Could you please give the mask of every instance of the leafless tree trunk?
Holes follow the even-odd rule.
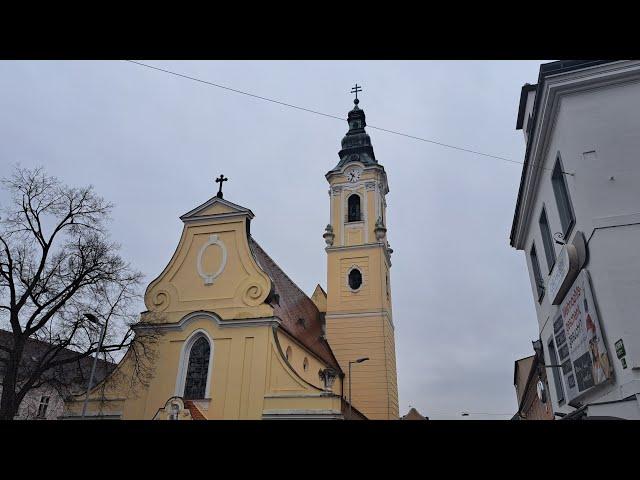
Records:
[[[46,384],[65,389],[70,381],[62,372],[65,366],[91,356],[98,350],[99,329],[83,315],[89,312],[108,325],[101,352],[111,355],[117,351],[129,348],[137,353],[148,351],[148,345],[141,349],[136,343],[146,341],[139,335],[134,335],[131,326],[136,319],[131,310],[139,296],[141,273],[134,271],[118,254],[119,246],[111,241],[105,228],[112,206],[94,192],[92,187],[72,188],[45,174],[41,168],[32,170],[16,167],[12,176],[1,181],[12,197],[10,204],[4,206],[0,220],[0,326],[6,326],[13,334],[13,345],[0,345],[0,377],[2,384],[0,403],[0,419],[13,419],[25,395],[31,390]],[[24,355],[27,339],[38,339],[48,344],[36,357]]]

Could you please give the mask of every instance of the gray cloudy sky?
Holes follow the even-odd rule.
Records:
[[[16,161],[27,168],[40,165],[70,185],[93,184],[100,195],[115,203],[111,235],[121,243],[123,256],[146,275],[147,283],[160,273],[175,250],[183,226],[178,217],[215,194],[214,177],[222,172],[231,180],[225,184],[225,198],[253,210],[252,234],[297,284],[310,295],[318,282],[326,288],[326,257],[322,235],[329,218],[328,185],[323,175],[337,163],[341,139],[348,129],[345,122],[284,107],[120,61],[0,61],[0,176],[5,176]],[[524,256],[510,247],[508,240],[520,176],[521,166],[369,129],[378,161],[384,165],[388,175],[388,238],[394,250],[391,272],[401,415],[411,406],[434,419],[460,418],[460,411],[514,414],[517,408],[513,384],[513,361],[532,353],[531,342],[537,335],[537,324]],[[521,85],[536,82],[540,61],[148,61],[152,65],[345,118],[353,103],[349,90],[355,81],[364,87],[360,102],[369,124],[522,161],[525,142],[515,125]],[[6,194],[0,191],[0,202],[6,202]]]

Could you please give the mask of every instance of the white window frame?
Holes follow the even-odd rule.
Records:
[[[358,190],[362,187],[359,185],[352,190],[346,190],[349,192],[345,198],[345,204],[344,206],[347,213],[346,214],[343,219],[344,225],[353,225],[363,223],[365,219],[364,209],[365,195]],[[360,205],[360,220],[348,221],[349,209],[349,200],[353,195],[357,195],[359,197]]]
[[[365,276],[361,267],[355,264],[350,266],[346,273],[346,284],[350,291],[354,293],[360,292],[363,288],[365,285]],[[350,284],[349,279],[350,273],[355,269],[356,269],[360,272],[362,281],[358,289],[353,289]]]
[[[186,381],[189,359],[192,347],[199,338],[204,337],[209,342],[210,350],[210,354],[208,366],[207,379],[205,391],[205,398],[208,399],[212,397],[210,393],[214,352],[214,343],[212,338],[206,330],[202,329],[198,329],[193,332],[190,335],[183,344],[181,351],[175,391],[175,396],[183,398]]]

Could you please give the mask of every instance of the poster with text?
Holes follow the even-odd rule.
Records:
[[[560,305],[563,327],[561,334],[556,333],[556,343],[560,360],[569,402],[593,387],[609,380],[613,373],[604,341],[591,290],[588,272],[583,269],[579,274]],[[558,344],[559,335],[563,345]]]

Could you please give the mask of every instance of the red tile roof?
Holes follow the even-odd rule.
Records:
[[[48,383],[58,389],[60,394],[64,395],[85,392],[87,383],[94,360],[94,354],[46,371],[40,376],[40,380]],[[53,349],[54,345],[35,338],[28,338],[25,344],[20,367],[30,372],[35,362]],[[97,385],[101,381],[116,368],[118,364],[98,358],[94,376],[93,385]],[[13,332],[0,329],[0,346],[11,349],[13,345]],[[80,356],[81,352],[63,348],[58,353],[54,360],[67,359]],[[0,350],[0,361],[9,354],[5,350]],[[2,366],[4,362],[0,362],[0,379],[3,375]]]
[[[207,420],[201,412],[194,403],[193,401],[189,400],[185,400],[184,403],[185,407],[190,411],[192,419],[195,420]]]
[[[313,301],[292,281],[250,235],[249,244],[254,257],[259,265],[271,279],[275,290],[276,298],[272,296],[269,302],[274,307],[274,315],[282,320],[282,328],[314,354],[321,358],[325,363],[340,372],[342,371],[326,339],[322,336],[323,330],[321,315]]]

